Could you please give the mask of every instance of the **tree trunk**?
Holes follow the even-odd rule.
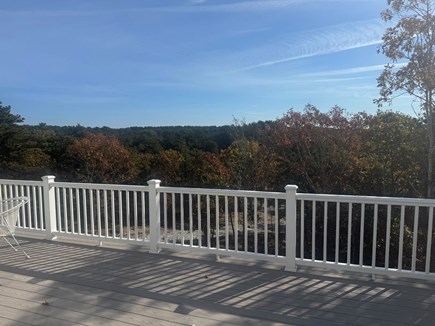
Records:
[[[433,106],[432,99],[432,91],[426,91],[426,104],[425,102],[426,108],[427,120],[428,142],[428,158],[427,181],[427,198],[433,198],[434,195],[433,190],[433,165],[435,145],[434,142],[434,111],[432,107]]]

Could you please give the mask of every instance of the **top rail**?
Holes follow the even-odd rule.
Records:
[[[211,195],[231,196],[242,197],[264,198],[277,199],[285,199],[285,193],[275,192],[265,192],[259,191],[239,190],[217,189],[198,188],[168,187],[159,187],[157,192],[168,193],[173,193],[171,192],[186,194]]]
[[[1,179],[0,180],[0,184],[4,185],[8,185],[27,186],[42,186],[43,184],[43,182],[41,181],[19,180]]]
[[[60,182],[56,182],[52,184],[55,185],[53,186],[60,188],[76,188],[81,189],[104,190],[109,190],[130,191],[148,191],[150,186],[129,185],[107,184],[80,183]]]
[[[316,194],[299,193],[295,196],[299,200],[324,201],[327,202],[352,203],[389,205],[392,204],[407,206],[435,206],[435,199],[404,198],[400,197],[387,197],[365,196],[343,195]]]

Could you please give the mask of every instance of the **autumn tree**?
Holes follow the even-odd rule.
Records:
[[[182,172],[184,184],[193,187],[198,187],[227,188],[230,181],[230,175],[228,170],[218,155],[210,152],[206,152],[198,150],[193,150],[186,154],[184,159]]]
[[[261,190],[268,190],[272,188],[275,180],[277,163],[276,157],[272,150],[256,141],[245,139],[240,139],[235,141],[226,149],[221,152],[220,158],[228,170],[229,175],[230,187],[238,189]]]
[[[113,136],[108,136],[101,134],[88,133],[84,138],[77,140],[67,148],[67,156],[72,160],[75,168],[75,172],[80,181],[86,182],[105,183],[119,183],[132,180],[137,174],[137,170],[133,163],[128,150],[120,143],[118,139]]]
[[[427,196],[430,198],[434,196],[434,175],[435,133],[434,127],[435,109],[434,103],[435,77],[435,0],[387,0],[388,7],[380,16],[387,22],[395,23],[395,25],[388,28],[382,38],[383,42],[379,51],[393,62],[385,66],[384,70],[378,79],[378,86],[380,90],[380,97],[374,101],[380,106],[385,103],[390,103],[396,96],[400,92],[413,96],[419,104],[426,127],[428,143],[427,154]]]
[[[163,184],[173,186],[179,186],[182,182],[182,169],[184,158],[180,151],[170,150],[163,151],[153,156],[151,163],[151,174],[152,178],[156,178],[161,180]]]
[[[350,180],[353,173],[355,173],[352,161],[362,147],[362,135],[371,116],[362,113],[351,115],[347,114],[345,110],[337,106],[333,107],[330,111],[324,113],[314,106],[309,104],[304,109],[302,113],[292,110],[276,121],[274,125],[269,127],[266,134],[267,145],[274,150],[279,159],[277,169],[282,183],[281,188],[290,183],[297,184],[302,191],[322,193],[354,193],[355,189]]]
[[[423,184],[425,165],[424,159],[425,143],[421,141],[425,132],[424,127],[420,120],[401,113],[389,111],[378,111],[376,115],[369,121],[368,128],[364,131],[361,149],[353,159],[352,164],[355,169],[353,183],[357,188],[357,194],[364,195],[396,196],[407,197],[420,197],[425,193]]]

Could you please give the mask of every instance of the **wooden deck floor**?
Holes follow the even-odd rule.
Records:
[[[313,270],[290,273],[281,270],[276,266],[257,263],[224,260],[217,262],[210,257],[203,256],[195,258],[173,253],[148,254],[144,249],[130,250],[31,238],[20,238],[21,243],[31,256],[28,260],[0,240],[0,325],[234,325],[277,325],[281,324],[302,325],[435,325],[435,283],[420,281],[381,279],[371,280],[370,276],[321,272]]]

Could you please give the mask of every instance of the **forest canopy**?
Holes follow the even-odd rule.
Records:
[[[24,118],[12,112],[11,107],[0,104],[0,179],[26,179],[39,180],[41,176],[51,174],[61,181],[141,184],[152,178],[162,179],[163,185],[282,191],[286,184],[297,184],[300,192],[419,197],[425,196],[427,164],[425,158],[426,141],[424,124],[419,120],[405,114],[391,111],[379,111],[375,114],[362,113],[350,113],[337,105],[325,113],[309,103],[300,111],[293,109],[274,121],[261,121],[249,124],[236,122],[232,125],[217,127],[199,127],[195,126],[173,127],[89,128],[78,125],[61,127],[42,124],[36,126],[26,125]]]

